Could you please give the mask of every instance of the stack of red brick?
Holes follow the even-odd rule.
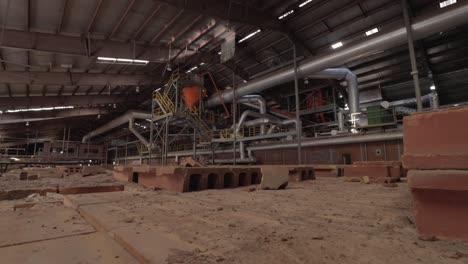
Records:
[[[353,165],[349,165],[344,167],[344,176],[351,178],[359,178],[367,176],[371,182],[383,183],[386,182],[395,182],[400,180],[400,178],[404,176],[404,173],[401,162],[397,161],[361,161],[359,162],[354,162]]]
[[[468,108],[464,107],[417,114],[404,118],[404,148],[403,165],[408,170],[408,182],[412,191],[417,228],[421,234],[468,240]]]

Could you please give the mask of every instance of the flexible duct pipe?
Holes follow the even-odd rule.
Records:
[[[412,104],[416,104],[416,98],[411,98],[402,100],[390,102],[385,101],[379,104],[383,107],[386,108],[390,107],[403,106]],[[428,94],[421,97],[421,101],[424,102],[430,102],[432,99],[432,93],[430,94]]]
[[[89,141],[92,138],[96,136],[104,133],[124,124],[128,123],[132,118],[135,119],[151,119],[152,115],[149,113],[142,112],[136,111],[129,111],[123,115],[98,128],[87,134],[82,138],[82,142],[85,143]]]
[[[405,44],[407,41],[407,34],[406,27],[400,25],[400,27],[388,33],[378,35],[360,43],[333,51],[332,53],[321,56],[313,57],[302,62],[298,67],[298,77],[302,78],[306,76],[325,69],[346,63],[355,59],[375,52]],[[423,17],[416,18],[412,26],[414,40],[418,40],[452,27],[458,26],[468,22],[468,0],[443,9],[433,14]],[[236,90],[236,96],[243,96],[268,89],[277,85],[294,79],[294,67],[287,67],[282,70],[272,73],[239,86]],[[231,102],[233,99],[233,90],[225,90],[219,95],[217,94],[210,97],[206,104],[207,107],[213,107],[219,105],[223,102]]]
[[[397,140],[403,139],[403,135],[402,131],[397,133],[376,134],[370,135],[364,135],[348,136],[314,140],[302,141],[301,145],[304,147],[311,147],[326,146],[346,144],[374,142],[378,141]],[[250,151],[268,150],[281,149],[293,148],[297,147],[297,142],[291,142],[287,143],[281,143],[272,145],[256,146],[248,147],[247,150]]]
[[[410,115],[416,112],[416,109],[411,108],[402,106],[397,106],[399,107],[395,107],[395,112],[398,113]]]

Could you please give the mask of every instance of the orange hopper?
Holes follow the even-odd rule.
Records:
[[[202,97],[206,96],[206,90],[196,86],[191,86],[193,87],[186,87],[182,89],[182,94],[187,108],[188,108],[193,111],[197,110],[200,100],[200,94]]]

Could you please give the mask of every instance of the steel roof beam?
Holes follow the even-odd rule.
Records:
[[[52,119],[68,118],[72,117],[85,116],[101,115],[109,113],[108,109],[93,107],[95,108],[85,108],[69,109],[46,111],[31,112],[11,113],[5,113],[0,115],[0,124],[8,124],[24,122],[29,122],[42,121]]]
[[[161,45],[151,45],[138,43],[127,43],[118,41],[97,39],[91,39],[90,52],[86,51],[88,46],[85,39],[80,37],[50,34],[44,33],[22,31],[3,29],[3,41],[0,45],[0,47],[21,49],[25,50],[36,51],[49,52],[67,55],[81,56],[88,57],[88,55],[98,57],[133,58],[135,53],[140,55],[136,58],[152,61],[167,61],[169,54],[169,48]],[[172,54],[180,51],[173,47]],[[186,51],[188,56],[194,53],[191,51]]]
[[[30,107],[48,107],[60,105],[65,106],[76,106],[74,107],[82,106],[99,105],[114,104],[127,103],[139,99],[137,98],[134,99],[130,97],[114,95],[114,96],[105,95],[101,95],[81,96],[75,95],[77,96],[41,96],[19,97],[15,97],[11,98],[7,97],[0,97],[0,105],[3,110],[7,109],[16,108],[16,109]]]
[[[155,80],[146,75],[113,74],[97,73],[82,73],[60,72],[33,72],[11,71],[0,71],[0,83],[40,85],[66,85],[89,86],[120,86],[151,85]]]
[[[311,49],[296,36],[291,28],[275,17],[267,13],[252,7],[253,6],[247,6],[239,2],[233,1],[207,0],[190,1],[182,0],[154,0],[158,2],[167,4],[182,10],[188,10],[198,14],[221,19],[227,21],[240,23],[255,26],[262,29],[275,31],[282,33],[298,45],[298,46],[307,55],[311,55]]]

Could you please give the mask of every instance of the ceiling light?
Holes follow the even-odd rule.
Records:
[[[138,93],[140,92],[140,87],[138,86],[136,86],[136,91],[135,89],[136,93]]]
[[[147,64],[150,62],[147,60],[133,60],[133,63],[140,64]]]
[[[341,42],[337,42],[339,43],[336,43],[330,46],[333,48],[334,49],[335,49],[339,48],[343,46],[343,43]]]
[[[261,29],[260,29],[256,30],[256,31],[249,34],[245,37],[238,41],[238,43],[241,43],[251,38],[261,32]]]
[[[287,12],[278,17],[279,20],[281,20],[294,13],[294,10],[291,10]]]
[[[435,85],[431,85],[433,86],[430,86],[430,90],[435,91],[433,90],[437,90],[436,89]]]
[[[55,107],[49,107],[33,108],[21,109],[17,109],[5,110],[6,113],[11,113],[26,112],[47,111],[54,110],[71,109],[75,107],[73,106],[59,106]]]
[[[26,122],[26,126],[29,126],[29,122]]]
[[[200,62],[200,66],[202,66],[206,64],[202,62],[201,64]]]
[[[98,61],[114,62],[116,61],[116,58],[102,57],[98,57]]]
[[[372,29],[368,31],[365,32],[366,36],[370,36],[379,32],[379,29],[377,28],[373,28],[375,29]]]
[[[308,0],[304,2],[303,1],[300,5],[299,3],[299,8],[301,8],[306,5],[313,1],[314,0]]]
[[[149,63],[149,61],[147,60],[136,60],[124,58],[120,58],[102,57],[98,57],[97,60],[98,63],[111,63],[126,64],[145,65]]]
[[[130,59],[126,59],[118,58],[117,59],[116,58],[117,62],[123,62],[130,63],[134,61]]]
[[[218,52],[218,55],[221,55],[222,53],[223,52]]]
[[[189,73],[199,68],[196,66],[193,67],[187,71],[185,72],[188,73]]]
[[[440,8],[444,8],[446,7],[454,4],[457,3],[457,0],[445,0],[447,1],[443,1],[439,3],[440,7]]]

